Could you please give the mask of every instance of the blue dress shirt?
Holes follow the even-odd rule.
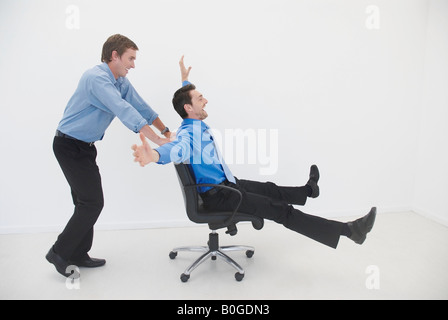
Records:
[[[158,164],[166,164],[171,162],[178,163],[184,163],[188,165],[194,174],[197,184],[219,184],[226,180],[235,183],[235,179],[221,157],[214,141],[213,137],[207,124],[200,120],[192,119],[183,119],[182,124],[177,133],[176,140],[172,142],[155,149],[161,155]],[[208,191],[211,187],[198,187],[200,193]]]
[[[147,124],[151,125],[158,115],[139,95],[126,77],[115,78],[106,62],[87,71],[83,75],[80,80],[77,88],[67,105],[62,119],[57,129],[63,133],[82,141],[89,142],[94,142],[102,139],[106,130],[115,117],[118,117],[125,126],[136,133],[140,131],[143,126]]]

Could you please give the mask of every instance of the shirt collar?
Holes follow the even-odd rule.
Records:
[[[99,65],[99,68],[106,72],[109,76],[113,84],[117,83],[115,82],[120,82],[121,84],[122,80],[120,76],[118,79],[115,79],[115,78],[107,63],[105,62],[103,62],[103,63]]]
[[[206,123],[201,120],[195,119],[187,118],[183,120],[182,125],[183,126],[187,126],[192,125],[199,122],[201,123],[201,126],[203,130],[207,130],[211,128],[206,124]]]

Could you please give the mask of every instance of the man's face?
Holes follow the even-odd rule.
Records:
[[[122,54],[121,58],[116,51],[113,52],[112,57],[112,62],[111,69],[113,73],[116,78],[121,77],[126,77],[126,76],[131,68],[135,68],[136,52],[136,50],[129,48]]]
[[[185,107],[189,118],[201,120],[205,120],[208,116],[207,112],[204,109],[206,106],[208,102],[199,91],[195,90],[189,92],[192,99],[192,104],[187,104]]]

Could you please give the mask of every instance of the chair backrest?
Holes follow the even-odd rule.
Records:
[[[181,164],[175,164],[176,171],[181,188],[187,214],[190,220],[196,222],[199,209],[199,197],[198,193],[197,188],[187,188],[185,187],[197,184],[187,164],[179,163]]]

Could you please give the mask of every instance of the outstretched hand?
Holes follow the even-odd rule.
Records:
[[[138,146],[135,144],[131,147],[134,151],[133,156],[135,157],[134,162],[139,162],[140,166],[144,167],[146,165],[152,162],[155,162],[153,151],[153,150],[146,139],[143,133],[140,133],[139,135],[142,142],[142,146]]]
[[[189,77],[189,74],[192,68],[191,65],[188,69],[185,67],[184,60],[184,56],[182,56],[179,62],[181,72],[182,82],[187,81],[188,81]]]

